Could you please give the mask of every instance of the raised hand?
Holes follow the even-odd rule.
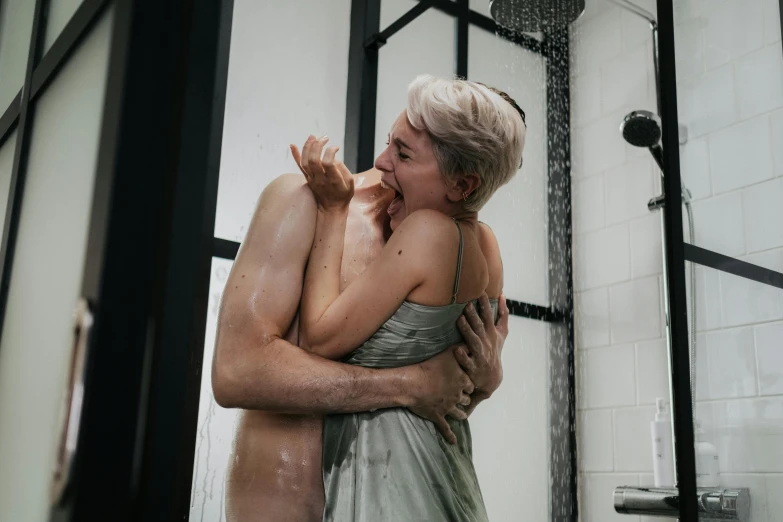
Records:
[[[344,164],[340,161],[335,159],[339,147],[328,147],[324,153],[323,147],[329,141],[327,136],[317,139],[311,135],[304,144],[301,154],[295,144],[290,146],[294,158],[305,177],[315,197],[319,209],[327,211],[337,209],[342,210],[346,208],[353,196],[354,190],[353,176]]]

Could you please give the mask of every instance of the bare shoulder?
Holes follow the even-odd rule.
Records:
[[[281,271],[302,270],[308,257],[315,229],[317,210],[315,200],[303,177],[297,174],[284,174],[271,181],[261,193],[244,239],[239,250],[231,275],[242,273],[245,284],[268,285],[270,278],[280,277]]]
[[[257,204],[256,213],[262,206],[294,203],[303,206],[315,206],[315,200],[304,178],[301,174],[283,174],[276,178],[266,186],[262,192]]]
[[[427,209],[420,209],[408,215],[391,237],[390,244],[394,239],[394,243],[415,248],[421,258],[438,253],[442,254],[444,249],[457,249],[456,239],[458,232],[451,218],[438,211]]]
[[[502,292],[503,284],[503,269],[501,253],[498,241],[492,229],[485,223],[479,221],[479,232],[478,237],[479,245],[486,260],[489,273],[489,281],[487,289],[487,294],[492,297],[498,296]]]
[[[398,231],[405,235],[431,241],[435,241],[439,243],[450,242],[451,236],[443,237],[445,232],[450,230],[456,232],[456,228],[452,219],[444,214],[435,210],[427,209],[420,209],[410,214],[400,225]]]
[[[245,238],[242,245],[242,249],[255,246],[259,242],[268,247],[268,242],[273,236],[281,237],[285,244],[288,238],[280,236],[284,233],[293,232],[292,228],[303,227],[299,232],[300,237],[306,236],[307,230],[311,228],[314,234],[315,220],[317,209],[314,197],[303,176],[298,174],[285,174],[276,178],[265,187],[258,200]]]
[[[284,334],[294,317],[299,302],[304,271],[315,232],[317,210],[313,194],[301,175],[287,174],[278,177],[268,184],[260,195],[245,237],[241,245],[227,282],[221,305],[221,318],[238,325],[237,317],[243,318],[243,331]]]

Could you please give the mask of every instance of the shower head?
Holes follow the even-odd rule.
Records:
[[[625,117],[620,127],[623,137],[628,144],[638,147],[652,147],[659,144],[661,137],[661,126],[659,117],[650,111],[638,110],[630,113]]]
[[[490,14],[499,25],[517,32],[535,32],[550,29],[566,27],[580,16],[585,8],[585,0],[490,0]]]

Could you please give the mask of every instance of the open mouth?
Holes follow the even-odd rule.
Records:
[[[388,207],[387,212],[390,216],[394,216],[400,209],[404,203],[404,198],[401,192],[392,186],[385,182],[381,181],[382,188],[390,189],[395,192],[395,197]]]

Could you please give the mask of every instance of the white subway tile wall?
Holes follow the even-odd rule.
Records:
[[[660,291],[660,279],[656,276],[633,280],[609,287],[610,319],[610,325],[611,339],[613,343],[629,342],[660,338],[662,334],[663,324],[662,326]]]
[[[609,225],[624,222],[634,218],[648,216],[649,212],[645,203],[655,195],[653,167],[653,161],[648,156],[629,160],[623,164],[607,170],[605,174],[605,207],[606,223]]]
[[[662,273],[662,240],[661,219],[659,215],[647,212],[644,216],[630,222],[631,262],[631,277],[635,278]]]
[[[609,345],[610,340],[608,288],[599,288],[594,290],[584,291],[577,295],[575,304],[576,316],[576,343],[578,349]]]
[[[776,21],[780,19],[780,7],[779,0],[764,0],[764,26],[765,44],[775,43],[781,41],[781,25]]]
[[[602,408],[622,406],[632,406],[636,404],[635,365],[634,344],[624,344],[608,347],[596,348],[584,351],[579,358],[582,367],[581,392],[582,406],[586,408]]]
[[[668,396],[668,378],[666,342],[663,338],[650,341],[636,343],[637,401],[638,405],[655,404],[656,398]]]
[[[709,389],[710,399],[720,399],[753,396],[757,395],[757,388],[756,363],[753,349],[753,328],[741,328],[737,329],[715,331],[705,335],[706,347],[706,354],[710,385]]]
[[[626,223],[579,236],[578,240],[575,245],[576,255],[574,262],[575,279],[574,284],[580,290],[597,287],[628,280],[630,276],[630,256],[629,227]]]
[[[772,149],[770,128],[768,116],[763,115],[714,132],[709,137],[710,159],[713,191],[717,194],[732,191],[773,177]]]
[[[697,200],[709,197],[712,193],[710,174],[709,152],[707,138],[703,137],[690,140],[680,147],[680,162],[681,174],[683,181],[689,190],[693,199]]]
[[[652,472],[652,442],[650,434],[650,424],[654,419],[656,410],[654,406],[614,409],[614,435],[615,467],[616,471]]]
[[[710,69],[728,63],[745,54],[761,47],[763,43],[763,34],[762,29],[763,19],[762,4],[761,0],[728,0],[714,8],[704,19],[704,27],[703,34],[705,49],[706,68]]]
[[[735,77],[739,107],[739,112],[742,119],[749,118],[783,106],[783,63],[780,46],[771,45],[754,52],[738,60],[735,66]]]
[[[604,1],[588,2],[588,11],[572,29],[572,135],[575,305],[579,395],[577,399],[582,521],[651,521],[659,519],[616,515],[610,494],[617,485],[652,484],[649,425],[657,397],[668,398],[668,372],[661,286],[661,235],[659,215],[647,213],[646,200],[660,192],[659,173],[645,149],[625,145],[617,129],[628,110],[654,108],[649,27],[640,19]],[[679,119],[687,129],[687,142],[680,147],[681,175],[693,198],[697,245],[775,270],[783,272],[783,67],[778,0],[681,0],[674,2]],[[697,265],[695,279],[697,306],[696,412],[708,439],[719,449],[723,486],[751,488],[753,522],[781,522],[783,513],[783,290]],[[655,1],[645,0],[639,4],[655,13]],[[611,450],[603,436],[612,433]]]
[[[572,182],[572,195],[574,207],[574,212],[582,217],[579,221],[574,222],[574,233],[582,233],[603,228],[606,221],[605,214],[604,177],[602,173],[585,179],[574,179]]]
[[[748,252],[757,252],[783,246],[783,177],[748,188],[743,191],[743,203],[744,219],[747,247]]]
[[[779,146],[783,141],[783,109],[780,109],[770,114],[772,143],[776,145],[773,148],[773,157],[774,171],[777,177],[783,176],[783,147]]]
[[[783,395],[783,373],[779,371],[783,366],[783,323],[770,323],[756,326],[754,330],[756,353],[758,363],[759,395]]]
[[[738,191],[719,196],[694,202],[692,204],[695,228],[695,245],[727,255],[736,256],[742,255],[746,252],[742,206],[742,195]]]
[[[590,410],[581,412],[579,418],[579,434],[582,444],[579,450],[581,458],[580,463],[584,471],[599,472],[610,472],[614,470],[612,409],[600,409],[598,410]]]

